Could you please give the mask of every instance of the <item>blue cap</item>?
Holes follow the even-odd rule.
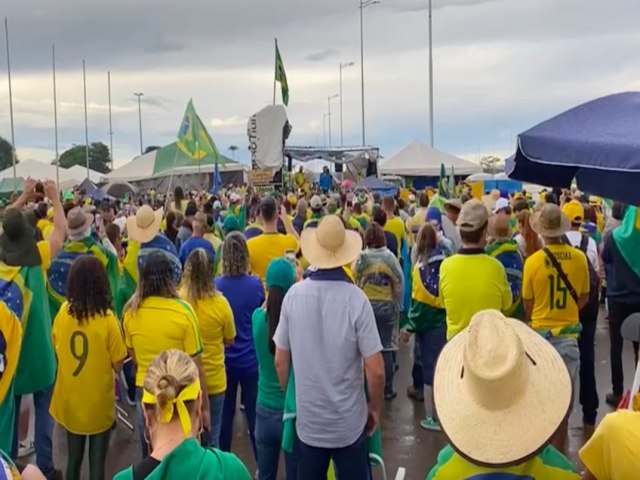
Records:
[[[427,209],[426,220],[428,223],[437,224],[437,226],[440,226],[442,222],[442,214],[440,210],[438,208],[434,207],[430,207]]]

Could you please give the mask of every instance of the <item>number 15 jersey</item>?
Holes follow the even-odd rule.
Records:
[[[526,260],[523,273],[523,299],[534,303],[531,318],[531,326],[535,329],[556,329],[573,326],[579,324],[579,310],[578,306],[571,296],[567,287],[550,261],[544,251],[540,250]],[[553,244],[546,246],[557,260],[576,292],[578,296],[587,295],[589,291],[589,274],[586,255],[578,249],[564,244]]]
[[[91,435],[105,432],[112,426],[114,419],[115,392],[112,365],[125,359],[127,353],[119,323],[111,310],[104,316],[93,317],[81,325],[68,311],[68,302],[64,302],[54,321],[52,333],[54,347],[58,360],[58,369],[50,409],[51,416],[69,432],[81,435]]]

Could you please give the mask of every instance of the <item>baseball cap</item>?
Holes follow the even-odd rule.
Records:
[[[322,208],[322,201],[320,197],[316,195],[313,195],[310,201],[310,207],[315,210],[318,209]]]
[[[576,200],[572,200],[564,205],[562,208],[562,213],[573,223],[581,223],[584,219],[584,207],[580,202]]]
[[[487,209],[483,203],[476,199],[471,199],[463,205],[457,221],[457,225],[461,231],[472,232],[480,229],[487,225],[488,219],[488,213]]]
[[[213,202],[213,209],[216,210],[220,210],[222,209],[222,205],[220,201],[218,200],[217,200]]]
[[[508,199],[500,197],[496,202],[494,206],[493,213],[499,212],[499,211],[510,207],[510,204]]]
[[[235,192],[234,192],[230,194],[229,199],[231,203],[235,203],[241,200],[241,198],[239,194]]]

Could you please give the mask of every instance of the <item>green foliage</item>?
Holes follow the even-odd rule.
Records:
[[[0,137],[0,170],[4,170],[12,166],[13,161],[12,156],[12,150],[11,143],[4,139],[5,138]]]
[[[109,150],[107,146],[101,142],[93,142],[89,148],[89,168],[102,173],[107,173],[111,171],[110,166],[110,159]],[[60,157],[60,166],[64,168],[68,168],[75,165],[86,166],[86,154],[84,145],[77,145],[63,152]]]

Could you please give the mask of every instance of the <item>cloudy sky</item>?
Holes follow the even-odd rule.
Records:
[[[89,140],[108,142],[107,71],[111,70],[115,166],[126,163],[139,151],[137,105],[133,92],[143,92],[143,136],[145,145],[164,145],[174,140],[188,99],[193,98],[197,110],[222,153],[229,154],[228,146],[239,145],[238,158],[248,162],[246,123],[249,116],[272,101],[274,61],[273,37],[278,38],[290,85],[289,118],[294,127],[289,144],[323,145],[323,114],[327,109],[327,97],[339,91],[339,62],[355,61],[357,66],[344,70],[344,144],[360,144],[360,57],[358,0],[108,0],[2,0],[1,13],[9,17],[17,150],[20,157],[48,161],[54,156],[51,44],[56,44],[60,151],[84,140],[84,128],[81,61],[87,59]],[[434,0],[435,124],[436,148],[472,158],[491,153],[503,154],[511,150],[517,133],[548,117],[584,101],[610,93],[640,89],[640,0]],[[367,143],[379,146],[383,155],[389,155],[413,140],[428,141],[428,37],[427,0],[386,0],[365,10],[365,64]],[[9,107],[4,34],[0,51],[0,136],[10,138]],[[332,127],[334,145],[339,143],[338,101],[333,101]]]

